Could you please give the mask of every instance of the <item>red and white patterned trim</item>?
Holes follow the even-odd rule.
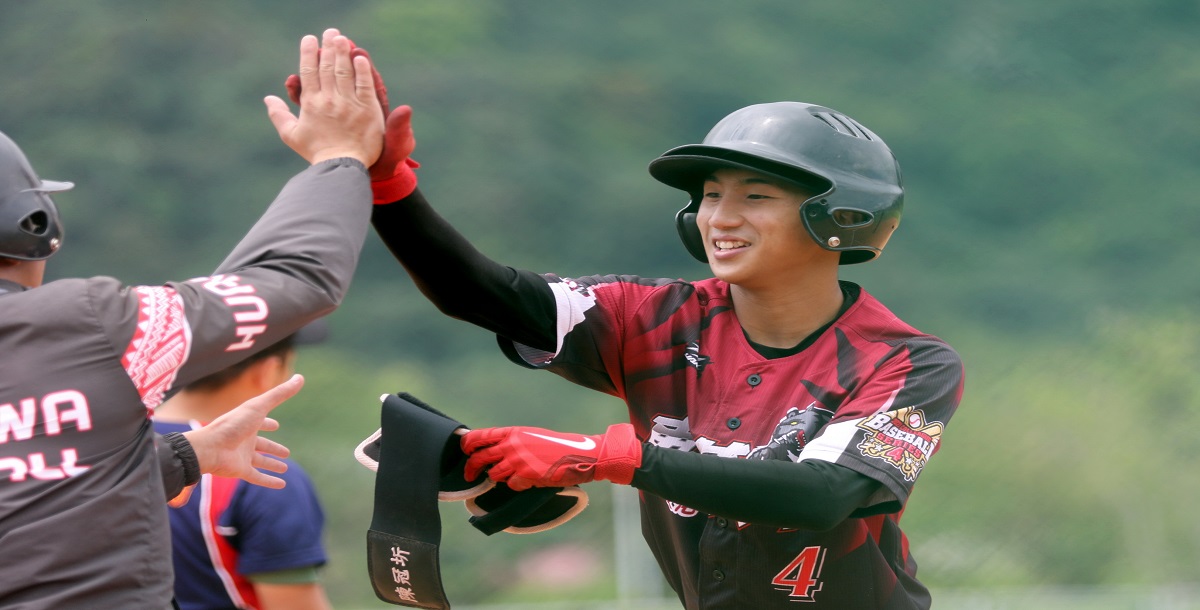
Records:
[[[165,286],[140,286],[133,289],[139,300],[137,328],[122,358],[122,364],[138,391],[144,405],[151,410],[157,407],[174,381],[179,370],[186,361],[190,350],[192,338],[189,326],[186,321],[183,299],[176,290]]]

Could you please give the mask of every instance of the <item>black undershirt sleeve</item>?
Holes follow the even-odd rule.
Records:
[[[850,517],[860,517],[898,511],[901,505],[895,500],[860,509],[881,486],[878,481],[845,467],[819,460],[808,460],[797,463],[778,460],[755,460],[733,459],[663,448],[643,443],[643,464],[634,474],[631,486],[702,512],[752,524],[823,531],[830,529]]]
[[[421,292],[446,315],[472,323],[519,343],[544,351],[553,352],[557,345],[555,299],[547,282],[537,274],[504,266],[483,255],[430,206],[420,191],[416,190],[408,197],[398,202],[374,206],[372,224],[385,245],[408,272]]]

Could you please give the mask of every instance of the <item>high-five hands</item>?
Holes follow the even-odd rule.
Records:
[[[284,142],[309,162],[314,164],[331,158],[348,157],[357,159],[369,167],[376,163],[382,150],[384,126],[369,58],[362,55],[351,58],[351,41],[332,28],[325,31],[320,45],[315,36],[305,35],[300,42],[299,76],[302,104],[298,117],[293,115],[284,101],[275,95],[264,98],[269,117]]]
[[[577,485],[595,480],[607,480],[620,484],[629,484],[642,461],[642,447],[630,423],[611,425],[603,435],[566,434],[533,427],[508,427],[471,430],[462,437],[460,444],[469,457],[464,470],[466,480],[474,480],[484,469],[492,480],[505,483],[513,490],[520,491],[533,487],[561,487]]]
[[[413,170],[420,165],[410,158],[416,144],[411,124],[412,108],[404,104],[390,111],[387,89],[379,72],[371,61],[371,75],[382,116],[386,117],[383,149],[377,161],[369,167],[375,204],[391,203],[407,197],[417,187],[417,177]],[[289,98],[298,105],[303,106],[305,86],[301,78],[293,73],[284,81]],[[350,40],[351,58],[363,57],[371,60],[368,52]]]

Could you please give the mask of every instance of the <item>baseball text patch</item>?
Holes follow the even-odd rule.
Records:
[[[858,427],[868,432],[857,446],[864,456],[886,461],[900,471],[906,481],[914,481],[937,448],[944,426],[942,422],[927,422],[922,410],[910,406],[896,410],[878,413],[857,423]]]

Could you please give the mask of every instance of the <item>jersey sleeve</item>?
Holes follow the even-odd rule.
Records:
[[[368,227],[371,197],[365,167],[351,159],[336,159],[314,165],[291,179],[259,220],[210,276],[156,286],[123,286],[110,278],[96,278],[89,282],[88,298],[101,326],[147,408],[155,408],[169,391],[234,363],[290,335],[306,323],[337,308],[348,289]]]
[[[596,335],[605,334],[605,324],[597,314],[593,314],[593,328],[583,327],[573,336],[572,351],[579,352],[572,357],[563,354],[563,347],[566,337],[587,321],[587,314],[597,305],[597,298],[593,289],[606,282],[606,278],[598,277],[578,279],[561,278],[553,274],[545,274],[541,276],[548,286],[554,298],[554,309],[553,350],[541,349],[511,340],[501,334],[499,342],[508,357],[516,363],[531,368],[541,368],[549,365],[562,354],[560,361],[573,360],[582,361],[589,360],[587,354],[595,354],[582,346],[589,343],[596,344]],[[600,368],[597,358],[591,358],[596,368]],[[585,335],[592,337],[590,341],[583,340]]]
[[[931,337],[918,337],[907,341],[877,367],[875,374],[867,378],[838,409],[833,418],[801,452],[799,460],[821,460],[847,467],[882,483],[882,488],[864,504],[864,508],[892,502],[905,503],[919,475],[939,448],[946,425],[957,409],[963,391],[963,367],[958,354],[947,345]]]
[[[500,338],[500,346],[508,358],[518,364],[532,368],[545,368],[577,384],[623,398],[625,393],[622,363],[627,329],[643,325],[654,328],[656,312],[644,310],[643,306],[652,295],[660,290],[675,291],[673,295],[660,300],[668,304],[663,309],[671,312],[670,304],[690,296],[692,289],[689,284],[673,280],[611,275],[564,278],[551,274],[543,274],[555,298],[555,349],[552,353]],[[649,316],[632,324],[626,322],[636,315]]]
[[[240,483],[229,508],[220,517],[220,525],[235,531],[234,542],[238,550],[237,571],[243,575],[325,565],[327,559],[322,540],[324,524],[324,515],[311,480],[299,465],[289,461],[288,471],[278,475],[287,482],[283,489],[271,489]]]

